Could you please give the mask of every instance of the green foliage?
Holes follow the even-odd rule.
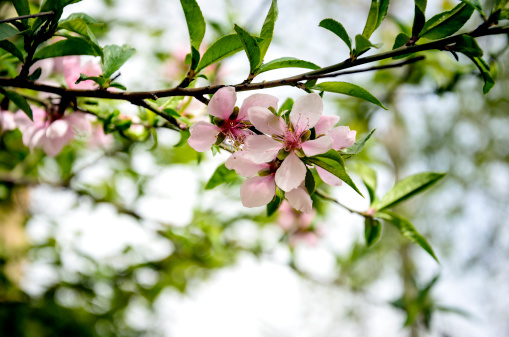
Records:
[[[234,181],[237,177],[237,176],[234,170],[230,170],[223,164],[221,164],[215,171],[207,183],[205,187],[206,191],[214,188],[224,183],[228,183]]]
[[[38,60],[57,57],[63,56],[80,55],[84,55],[101,56],[101,53],[88,41],[84,39],[80,38],[73,37],[69,37],[64,40],[58,41],[54,43],[44,47],[40,49],[35,53],[34,58]]]
[[[3,40],[7,39],[16,35],[20,33],[17,29],[10,25],[6,23],[0,23],[0,41]]]
[[[367,189],[370,197],[370,203],[373,204],[377,199],[376,195],[377,183],[377,176],[375,170],[367,166],[358,163],[356,172],[361,176],[363,182]]]
[[[104,52],[103,61],[101,65],[103,72],[104,78],[109,79],[113,74],[115,72],[122,67],[123,64],[132,56],[133,56],[136,50],[127,45],[120,46],[116,45],[108,45],[104,47],[103,52]]]
[[[271,42],[272,41],[275,24],[278,16],[278,9],[277,0],[272,0],[271,6],[265,20],[261,31],[260,36],[263,40],[259,43],[260,53],[260,58],[262,62],[264,58]]]
[[[444,12],[436,15],[426,22],[419,35],[419,37],[435,40],[450,36],[459,30],[469,19],[474,11],[473,7],[464,3],[461,3],[448,12]]]
[[[483,18],[485,17],[485,13],[483,12],[481,4],[479,0],[459,0],[462,2],[467,4],[471,6],[480,13]]]
[[[249,61],[250,65],[250,69],[251,73],[255,73],[255,71],[260,65],[262,61],[261,54],[260,46],[255,37],[251,35],[246,31],[237,25],[235,25],[234,28],[240,39]]]
[[[281,204],[284,199],[284,196],[279,194],[284,192],[281,191],[281,192],[276,191],[275,197],[267,205],[267,216],[269,217],[273,215],[279,208]]]
[[[316,187],[315,180],[313,174],[309,168],[306,168],[305,185],[306,189],[311,196],[315,191]]]
[[[338,36],[341,40],[343,40],[348,47],[351,53],[352,51],[352,43],[350,38],[346,30],[341,23],[340,23],[333,19],[325,19],[320,22],[319,26],[328,30],[332,32]]]
[[[482,76],[485,83],[483,87],[483,93],[486,94],[492,89],[495,84],[495,80],[493,78],[491,74],[489,65],[487,64],[485,60],[480,57],[471,57],[471,59],[478,68],[480,71]]]
[[[200,8],[198,4],[195,0],[180,0],[183,9],[186,20],[190,38],[191,47],[198,50],[204,37],[206,29],[206,24]]]
[[[414,0],[415,4],[414,12],[415,12],[414,16],[414,20],[412,28],[412,36],[419,36],[419,34],[423,28],[425,24],[425,12],[427,4],[427,0]]]
[[[459,41],[455,44],[454,49],[455,51],[460,52],[464,54],[470,58],[481,57],[483,56],[483,52],[482,50],[477,43],[475,39],[468,35],[462,35],[459,39]]]
[[[266,72],[272,70],[284,68],[300,68],[311,69],[316,70],[321,68],[313,63],[306,61],[300,60],[296,58],[290,57],[282,57],[261,65],[258,71],[260,73]]]
[[[385,18],[387,13],[390,0],[372,0],[371,3],[369,12],[365,27],[362,34],[366,39],[369,39],[373,33],[380,25]]]
[[[27,115],[30,119],[31,120],[33,120],[33,114],[30,106],[25,98],[17,93],[13,91],[4,90],[3,88],[0,88],[0,92],[10,100]]]
[[[363,54],[372,48],[380,48],[382,44],[374,44],[369,41],[365,36],[358,34],[355,38],[356,47],[353,53],[355,57],[359,56]]]
[[[388,110],[379,100],[366,90],[363,88],[353,84],[345,82],[323,82],[314,86],[313,89],[329,92],[337,93],[359,98],[360,98],[376,105],[386,110]]]
[[[381,235],[381,225],[379,221],[370,217],[366,217],[365,220],[365,228],[364,233],[367,247],[371,247],[373,245],[377,242]]]
[[[240,51],[244,48],[241,39],[238,34],[230,34],[220,38],[211,45],[204,54],[196,70],[198,72],[210,65],[219,61]]]
[[[403,33],[399,33],[396,38],[392,50],[397,49],[404,46],[409,42],[410,38],[409,36]],[[399,59],[404,58],[415,54],[413,53],[409,53],[411,54],[406,54],[398,56],[393,57],[393,59]]]
[[[345,149],[341,149],[339,152],[342,156],[344,159],[348,159],[354,155],[356,155],[360,153],[364,147],[366,143],[371,137],[375,131],[377,129],[374,129],[370,132],[364,137],[354,143],[355,144]]]
[[[4,41],[0,41],[0,48],[10,53],[20,60],[22,62],[24,62],[24,58],[22,52],[11,42],[7,40],[2,40]]]

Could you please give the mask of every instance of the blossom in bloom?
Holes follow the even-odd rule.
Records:
[[[81,63],[81,58],[78,56],[71,56],[67,57],[64,57],[62,61],[63,65],[63,71],[66,82],[69,88],[74,89],[81,89],[88,90],[97,89],[98,85],[93,81],[89,80],[83,81],[77,84],[75,82],[80,78],[80,74],[82,73],[90,77],[94,76],[98,76],[102,74],[102,70],[100,65],[91,61],[90,61],[83,65]]]
[[[0,132],[4,132],[6,131],[13,130],[16,128],[15,117],[10,111],[0,109]]]
[[[277,224],[282,230],[289,234],[289,240],[291,245],[293,246],[301,241],[306,243],[309,245],[315,245],[318,239],[319,233],[312,229],[312,224],[316,216],[316,210],[308,213],[303,213],[292,208],[292,207],[287,201],[283,201],[278,211]]]
[[[311,130],[322,118],[323,105],[321,97],[317,93],[312,93],[298,99],[294,104],[289,116],[290,123],[286,123],[284,119],[272,113],[269,109],[261,107],[251,107],[248,112],[251,123],[260,131],[268,135],[254,135],[247,138],[244,149],[247,158],[256,163],[272,162],[279,156],[284,159],[275,174],[275,182],[284,192],[289,192],[300,187],[304,183],[306,172],[306,166],[299,157],[307,156],[309,157],[325,153],[334,147],[334,142],[330,135],[324,134],[317,135],[315,139],[310,140]]]
[[[275,160],[271,163],[256,163],[247,158],[244,151],[237,151],[232,154],[225,163],[226,168],[235,170],[237,174],[248,178],[242,184],[240,190],[240,194],[242,202],[245,207],[257,207],[265,205],[272,201],[276,193],[276,172],[279,161]],[[312,211],[312,201],[304,185],[304,183],[294,189],[285,193],[285,197],[292,207],[303,212],[308,213]]]
[[[235,106],[236,100],[236,93],[234,87],[224,87],[217,91],[210,101],[208,107],[207,112],[214,117],[215,125],[204,121],[200,121],[193,124],[190,129],[191,136],[188,140],[189,145],[197,151],[202,152],[209,150],[218,140],[225,139],[229,140],[235,147],[239,147],[244,141],[246,137],[253,134],[248,128],[248,109],[255,107],[259,107],[268,110],[269,107],[277,107],[278,98],[265,94],[254,94],[245,99],[240,109]]]

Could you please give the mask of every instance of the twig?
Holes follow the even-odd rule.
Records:
[[[343,204],[339,202],[339,201],[323,192],[324,191],[316,190],[315,193],[317,195],[323,199],[330,201],[344,208],[350,212],[353,213],[360,215],[364,217],[369,216],[363,212],[358,211],[354,210]]]
[[[25,19],[40,17],[53,15],[56,13],[52,11],[47,11],[49,12],[44,12],[28,15],[26,15],[10,18],[0,20],[0,23],[6,23],[15,21]]]

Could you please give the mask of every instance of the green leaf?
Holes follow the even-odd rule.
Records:
[[[262,63],[260,47],[256,39],[252,36],[246,31],[237,25],[235,25],[234,28],[236,32],[239,36],[250,63],[250,70],[253,74],[255,70]]]
[[[275,213],[277,211],[281,204],[284,198],[276,193],[276,194],[272,201],[267,204],[267,216],[269,217]]]
[[[425,12],[427,4],[427,0],[415,0],[414,20],[412,28],[412,35],[414,36],[418,36],[424,26],[425,22]]]
[[[180,0],[183,9],[187,24],[190,37],[191,46],[198,50],[204,37],[206,28],[206,24],[198,3],[194,0]]]
[[[310,196],[311,195],[315,192],[316,187],[314,178],[313,173],[308,169],[310,168],[306,168],[305,185],[306,188]]]
[[[476,10],[484,17],[485,17],[485,15],[482,9],[482,8],[481,4],[479,0],[459,0],[462,2],[467,4],[471,6]]]
[[[284,68],[297,68],[314,69],[312,70],[320,69],[320,67],[313,63],[306,61],[300,60],[296,58],[290,57],[282,57],[261,65],[259,69],[258,73],[261,73],[272,70]]]
[[[371,168],[367,166],[360,164],[358,164],[357,168],[357,172],[361,177],[368,191],[370,198],[371,205],[377,199],[376,195],[377,181],[377,176],[375,171]]]
[[[77,33],[83,36],[88,38],[94,43],[98,46],[98,42],[95,36],[95,35],[90,28],[85,20],[81,18],[74,18],[76,19],[68,20],[64,21],[59,24],[58,29],[63,29]]]
[[[241,40],[238,34],[230,34],[220,38],[211,45],[204,54],[197,68],[197,72],[214,63],[219,61],[240,51],[244,48]]]
[[[424,191],[433,185],[446,175],[442,173],[428,172],[420,173],[408,177],[396,183],[394,187],[390,190],[387,193],[374,207],[378,210],[382,210],[394,206],[415,195]]]
[[[344,159],[348,159],[353,156],[359,154],[362,150],[365,144],[370,138],[375,131],[377,129],[373,129],[372,131],[363,138],[357,141],[351,146],[347,148],[340,150],[340,154],[342,155]]]
[[[507,10],[502,10],[499,15],[498,19],[501,20],[509,20],[509,9],[505,9]]]
[[[352,51],[352,43],[350,38],[345,28],[344,28],[342,24],[333,19],[324,19],[319,23],[319,27],[325,28],[335,34],[342,40],[346,43],[350,51]]]
[[[206,191],[214,188],[224,183],[230,182],[236,179],[236,174],[234,170],[230,170],[226,168],[225,164],[221,164],[215,171],[212,176],[207,183],[205,187]]]
[[[485,62],[485,60],[480,57],[471,57],[471,59],[478,68],[480,71],[485,83],[483,87],[483,93],[486,94],[492,89],[495,84],[495,82],[491,74],[489,65]]]
[[[466,3],[461,3],[448,12],[444,12],[436,15],[426,22],[422,30],[419,35],[420,37],[434,40],[443,38],[451,35],[458,31],[469,19],[474,11],[473,7],[465,4]]]
[[[359,195],[363,196],[362,194],[346,172],[344,162],[341,156],[336,150],[331,150],[326,153],[306,158],[305,160],[322,168],[326,170],[334,175],[343,181],[355,190]]]
[[[396,38],[392,50],[402,47],[406,45],[410,39],[411,38],[407,35],[403,33],[399,33]],[[415,53],[409,53],[411,54],[406,54],[398,56],[393,57],[393,59],[399,59],[407,57],[412,55]]]
[[[44,47],[40,49],[35,53],[34,58],[39,60],[44,59],[63,56],[78,55],[84,55],[101,56],[98,52],[90,43],[90,42],[81,38],[72,37],[68,37],[67,39],[59,41],[50,45]]]
[[[284,103],[283,103],[278,111],[278,113],[280,116],[282,112],[287,111],[292,109],[294,102],[292,98],[287,98]]]
[[[358,56],[366,52],[371,48],[378,48],[382,45],[380,44],[372,44],[367,38],[362,35],[358,34],[355,38],[356,45],[355,52],[354,51],[355,56]]]
[[[136,52],[136,50],[127,45],[120,46],[116,45],[108,45],[104,47],[103,52],[104,52],[103,61],[101,65],[103,72],[103,76],[108,79]]]
[[[6,23],[1,23],[0,26],[0,40],[4,40],[16,35],[20,33],[21,32],[12,26]]]
[[[509,0],[496,0],[494,12],[498,10],[500,10],[504,9],[509,2]]]
[[[477,57],[481,57],[483,56],[483,52],[482,50],[477,43],[475,39],[468,35],[463,35],[458,38],[458,42],[455,44],[454,49],[455,51],[460,52],[464,54],[470,58]]]
[[[380,1],[378,5],[378,14],[376,28],[378,28],[386,17],[390,1],[391,0],[378,0]]]
[[[374,213],[374,217],[380,218],[390,223],[396,227],[400,232],[403,236],[418,244],[420,246],[432,257],[438,262],[439,262],[432,248],[424,237],[420,234],[417,231],[409,221],[398,215],[392,212],[388,211],[381,212]]]
[[[31,108],[26,99],[22,96],[13,91],[3,90],[5,89],[0,88],[0,92],[3,94],[19,108],[33,121],[33,114]]]
[[[42,72],[42,68],[38,67],[33,73],[29,75],[27,79],[30,81],[36,81],[41,76]]]
[[[363,36],[367,39],[369,39],[372,34],[376,29],[377,28],[378,12],[378,4],[377,0],[371,0],[371,4],[366,24],[363,31],[362,36]]]
[[[264,40],[259,44],[260,50],[260,57],[263,62],[264,58],[271,42],[272,41],[275,24],[278,16],[278,11],[277,0],[272,0],[272,3],[261,30],[260,37]]]
[[[55,16],[50,20],[58,21],[63,13],[63,9],[67,6],[82,1],[80,0],[47,0],[41,5],[40,12],[44,12],[51,11],[55,12]],[[48,20],[48,17],[38,17],[33,24],[33,28],[39,27],[44,21]]]
[[[366,242],[367,247],[370,247],[376,243],[380,237],[381,233],[381,225],[379,221],[370,217],[366,217],[368,218],[365,218],[365,231],[364,231]]]
[[[388,110],[379,100],[366,90],[363,88],[353,84],[345,82],[322,82],[313,87],[313,89],[329,92],[339,93],[363,99],[376,105],[386,110]]]
[[[107,82],[108,81],[104,78],[103,77],[89,76],[85,75],[87,74],[80,73],[80,77],[76,80],[75,84],[79,84],[80,82],[90,80],[96,82],[102,88],[104,88]]]
[[[112,87],[117,88],[121,90],[125,91],[128,89],[125,86],[118,82],[113,82],[109,84],[109,87]]]
[[[11,42],[7,40],[2,40],[4,41],[0,41],[0,48],[1,48],[10,53],[16,57],[22,62],[24,62],[24,58],[22,52]]]
[[[30,10],[28,0],[12,0],[12,2],[19,16],[30,15]],[[29,26],[29,19],[23,19],[22,22],[24,26],[28,28]]]
[[[171,108],[164,108],[163,111],[164,112],[169,115],[173,117],[178,118],[182,117],[177,111]]]

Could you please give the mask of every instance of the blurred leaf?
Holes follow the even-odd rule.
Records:
[[[272,70],[284,68],[297,68],[314,69],[312,70],[320,69],[320,67],[313,63],[306,61],[300,60],[296,58],[290,57],[282,57],[261,65],[259,69],[258,73],[261,73]]]
[[[278,113],[280,116],[282,112],[289,110],[291,110],[293,106],[294,102],[292,98],[287,98],[283,104],[281,106],[278,112]]]
[[[470,18],[474,10],[472,6],[462,3],[459,4],[450,11],[441,13],[436,15],[426,22],[419,35],[419,37],[430,39],[432,40],[439,39],[450,36],[459,30]]]
[[[80,76],[75,83],[75,84],[79,84],[81,82],[89,80],[96,82],[101,88],[104,88],[107,82],[107,80],[106,79],[102,77],[92,76],[87,76],[86,74],[80,73]]]
[[[376,243],[380,237],[381,233],[381,225],[379,221],[370,217],[366,217],[365,220],[365,228],[364,233],[367,247],[370,247]]]
[[[118,82],[113,82],[109,84],[109,87],[117,88],[121,90],[125,91],[128,89],[125,86]]]
[[[7,40],[2,40],[4,41],[0,41],[0,48],[1,48],[10,53],[16,57],[22,62],[24,62],[24,58],[22,52],[11,42]]]
[[[256,70],[261,63],[262,60],[260,48],[257,40],[246,31],[237,25],[235,25],[234,28],[236,32],[239,36],[243,46],[248,58],[250,65],[250,70],[252,74]]]
[[[371,205],[376,200],[377,178],[376,172],[371,168],[367,166],[360,164],[358,164],[357,168],[357,172],[361,177],[368,191],[370,197]]]
[[[190,38],[191,46],[198,50],[204,37],[206,29],[206,24],[198,3],[194,0],[180,0],[184,13],[186,20]]]
[[[378,28],[386,17],[390,1],[391,0],[378,0],[380,1],[378,7],[378,14],[376,28]]]
[[[267,216],[269,217],[275,213],[277,211],[281,204],[283,200],[283,199],[277,192],[273,200],[267,204]]]
[[[470,58],[476,57],[480,57],[484,54],[482,50],[477,43],[475,39],[470,36],[466,35],[463,35],[458,38],[458,42],[455,44],[454,49],[455,51],[460,52],[464,54]]]
[[[206,191],[214,188],[224,183],[227,183],[232,181],[236,179],[237,176],[234,170],[230,170],[226,168],[225,164],[221,164],[215,171],[212,176],[207,183],[205,187]]]
[[[275,24],[278,16],[278,11],[277,0],[272,0],[271,6],[265,20],[261,30],[260,37],[264,40],[259,43],[261,62],[264,58],[271,42],[272,41]]]
[[[392,50],[393,48],[393,50],[404,46],[409,42],[410,38],[409,36],[403,33],[399,33],[396,38]],[[399,59],[407,57],[412,55],[416,53],[409,53],[411,54],[406,54],[398,56],[393,57],[393,59]]]
[[[471,6],[476,10],[484,17],[485,17],[485,15],[482,9],[481,4],[479,0],[459,0],[462,2],[467,4]]]
[[[363,138],[357,141],[350,147],[340,150],[340,154],[345,158],[343,159],[347,159],[353,156],[359,154],[362,150],[365,144],[370,138],[375,131],[377,129],[373,129],[372,131]]]
[[[63,56],[79,55],[83,55],[102,56],[98,52],[90,43],[90,42],[81,38],[73,37],[68,37],[64,40],[58,41],[50,45],[44,47],[40,49],[35,53],[34,58],[38,60]]]
[[[41,76],[42,72],[42,68],[40,67],[33,72],[33,73],[29,75],[27,79],[30,81],[36,81]]]
[[[20,33],[20,31],[15,28],[7,23],[0,23],[0,40],[4,40],[16,35]]]
[[[351,53],[352,49],[352,45],[351,40],[346,30],[341,23],[340,23],[333,19],[323,19],[319,24],[319,26],[328,30],[335,34],[346,43]]]
[[[13,91],[4,90],[3,88],[0,88],[0,92],[3,94],[19,108],[33,121],[33,116],[31,108],[27,101],[24,97]]]
[[[386,110],[388,110],[379,100],[366,90],[363,88],[353,84],[345,82],[323,82],[311,87],[314,89],[328,92],[332,92],[351,96],[363,99],[376,105]]]
[[[103,50],[104,54],[103,59],[101,66],[103,71],[104,78],[109,79],[113,73],[120,69],[125,62],[131,57],[133,56],[136,50],[127,45],[120,46],[116,45],[106,45]]]
[[[30,15],[30,10],[28,0],[12,0],[12,2],[19,16]]]
[[[483,93],[486,94],[492,89],[495,84],[495,82],[491,74],[489,65],[480,57],[472,57],[470,58],[478,68],[480,71],[485,83],[483,87]]]

